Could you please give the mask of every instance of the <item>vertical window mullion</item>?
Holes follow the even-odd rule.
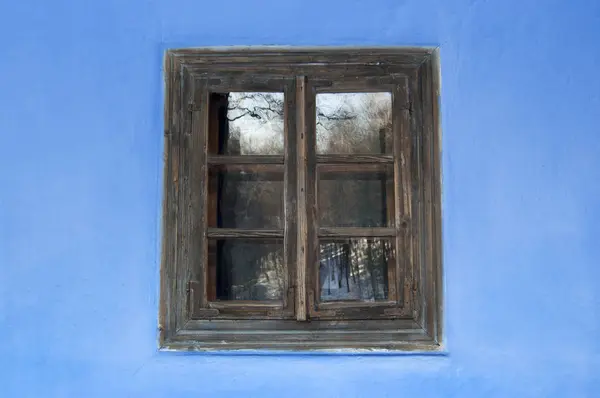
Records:
[[[207,146],[210,124],[210,94],[205,80],[196,79],[195,98],[195,108],[199,107],[199,111],[194,111],[193,127],[194,142],[196,140],[195,150],[192,157],[197,158],[194,167],[197,174],[194,179],[195,191],[200,193],[198,200],[200,211],[197,212],[198,221],[195,227],[194,243],[198,246],[198,256],[193,259],[196,261],[196,267],[201,267],[199,274],[202,288],[198,303],[201,309],[207,307],[208,297],[208,252],[207,229],[208,195],[208,169],[207,164],[208,144]]]
[[[297,163],[297,182],[296,186],[297,196],[297,204],[296,208],[297,220],[296,273],[295,288],[295,313],[297,321],[307,321],[307,267],[309,259],[309,241],[308,198],[307,181],[308,145],[307,122],[307,83],[305,75],[296,77],[296,148],[295,148]]]
[[[184,238],[187,242],[188,251],[183,253],[182,261],[188,262],[184,269],[188,269],[190,273],[189,296],[189,312],[192,317],[198,317],[206,307],[207,299],[207,270],[206,264],[207,256],[206,232],[207,210],[207,177],[206,173],[207,155],[207,142],[209,113],[209,99],[205,81],[200,79],[189,79],[186,84],[190,93],[184,100],[184,112],[190,114],[191,124],[184,132],[186,151],[183,155],[188,163],[187,174],[183,180],[177,183],[189,185],[183,204],[188,225],[185,229]],[[184,264],[180,264],[183,269]]]
[[[296,288],[297,262],[298,227],[297,204],[298,193],[297,192],[298,177],[297,144],[297,107],[296,83],[295,79],[290,79],[285,88],[284,123],[284,216],[285,221],[284,226],[284,245],[285,265],[287,272],[287,278],[285,282],[286,292],[283,299],[285,311],[295,315],[295,311],[297,296],[299,292]]]
[[[318,210],[316,196],[317,181],[316,142],[316,93],[311,80],[305,77],[304,80],[305,87],[302,99],[304,103],[303,110],[303,114],[305,118],[303,131],[305,141],[304,146],[305,156],[305,160],[302,166],[304,168],[306,181],[305,188],[306,201],[305,208],[303,213],[306,218],[306,235],[305,258],[306,273],[305,284],[305,296],[307,300],[304,305],[307,310],[307,317],[310,317],[316,297],[319,282],[318,274],[319,270],[318,265],[319,252],[318,235],[318,230],[319,226],[317,218]]]
[[[393,121],[392,125],[393,131],[394,173],[395,198],[396,258],[396,275],[395,279],[398,301],[398,305],[402,306],[404,311],[408,310],[410,306],[410,300],[412,272],[412,235],[411,202],[410,154],[411,150],[410,108],[407,78],[402,80],[394,88],[392,109],[393,115]]]

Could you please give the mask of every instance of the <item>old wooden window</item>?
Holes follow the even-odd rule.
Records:
[[[437,51],[432,49],[401,48],[397,49],[171,50],[166,55],[165,148],[165,180],[160,315],[160,346],[166,349],[411,349],[424,350],[439,349],[441,341],[441,237]]]

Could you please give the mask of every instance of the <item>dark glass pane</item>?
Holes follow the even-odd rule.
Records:
[[[384,92],[376,93],[329,93],[317,94],[316,98],[317,122],[316,128],[317,134],[317,152],[324,154],[387,154],[392,153],[391,93]]]
[[[209,239],[209,277],[209,282],[215,285],[215,295],[217,300],[282,300],[285,278],[285,270],[283,256],[283,240],[244,239]],[[209,292],[213,289],[209,285]]]
[[[384,227],[393,225],[394,213],[394,191],[392,166],[320,166],[318,176],[318,200],[321,226],[330,227]]]
[[[320,301],[350,300],[371,301],[386,300],[388,296],[388,267],[393,267],[395,262],[392,240],[387,239],[363,238],[356,238],[343,241],[321,241],[320,246],[319,279],[320,283]]]
[[[283,155],[284,141],[284,93],[236,92],[221,94],[216,93],[211,95],[211,109],[209,147],[210,153],[225,155]]]
[[[269,166],[213,166],[209,170],[208,207],[208,223],[209,227],[234,228],[283,228],[283,166],[271,165]]]

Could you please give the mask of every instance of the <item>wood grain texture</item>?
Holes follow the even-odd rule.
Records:
[[[189,319],[199,319],[216,318],[220,313],[218,309],[206,308],[200,305],[202,298],[205,289],[201,282],[195,281],[190,281],[188,290],[189,294],[188,307],[189,305]]]
[[[284,238],[284,229],[245,229],[223,228],[208,228],[207,235],[208,239],[217,239],[240,238],[250,239],[263,238],[276,238],[280,239]]]
[[[319,294],[320,285],[318,272],[319,268],[318,214],[317,191],[316,131],[316,92],[313,83],[307,79],[304,99],[305,103],[306,128],[305,132],[306,144],[306,215],[307,228],[306,249],[307,276],[306,274],[306,288],[308,315],[312,319],[317,311],[316,300]]]
[[[400,299],[401,293],[398,292],[399,286],[398,281],[401,277],[398,273],[398,262],[397,258],[399,254],[397,242],[395,240],[392,244],[392,252],[394,255],[388,257],[387,264],[387,270],[385,284],[388,289],[388,300],[398,302]],[[396,219],[396,189],[394,179],[381,180],[381,186],[382,192],[395,193],[382,196],[382,205],[386,209],[388,224],[390,224],[389,220],[393,220],[393,224],[397,226]],[[385,140],[382,131],[381,141]]]
[[[440,299],[441,291],[441,202],[441,176],[439,159],[440,155],[439,141],[438,108],[439,83],[434,76],[434,62],[430,59],[422,64],[419,70],[421,79],[421,86],[423,110],[423,160],[422,164],[423,174],[423,203],[425,207],[424,218],[424,237],[425,243],[424,272],[425,276],[424,283],[424,328],[435,341],[441,341],[441,303]]]
[[[305,321],[307,318],[306,287],[307,257],[309,240],[307,206],[307,156],[308,148],[307,144],[306,113],[306,101],[307,91],[306,78],[303,76],[299,76],[296,81],[296,109],[297,173],[297,182],[296,186],[297,198],[297,223],[298,227],[297,238],[296,279],[295,289],[296,297],[295,313],[297,321]]]
[[[220,321],[229,320],[250,321],[248,320],[263,321],[269,321],[282,320],[291,318],[290,313],[284,310],[284,301],[260,301],[238,300],[233,300],[229,301],[215,301],[207,303],[210,309],[218,311],[218,315],[211,318]],[[202,319],[201,316],[196,319]]]
[[[358,83],[358,86],[370,91],[369,87],[376,85],[381,82],[393,82],[394,78],[408,75],[413,68],[403,65],[391,65],[355,64],[349,65],[317,63],[299,64],[266,62],[258,64],[252,60],[242,63],[232,63],[224,60],[214,63],[199,63],[192,61],[185,64],[196,76],[205,76],[213,78],[215,83],[214,91],[242,91],[226,84],[231,74],[248,77],[252,76],[263,82],[264,91],[279,91],[278,87],[268,82],[278,77],[286,78],[292,76],[306,76],[312,80],[319,79],[319,80],[336,81],[336,90],[345,91],[351,91],[349,87],[343,87],[343,84],[356,83],[358,79],[366,79],[364,84]],[[325,85],[319,85],[327,90]]]
[[[189,278],[187,266],[189,247],[186,240],[187,235],[187,218],[185,214],[186,192],[188,185],[187,173],[189,169],[189,165],[186,160],[186,155],[191,117],[186,105],[192,101],[192,91],[190,85],[192,77],[182,65],[179,71],[182,86],[180,94],[181,107],[177,113],[178,122],[177,149],[176,162],[174,166],[174,182],[176,194],[175,233],[175,251],[173,285],[174,301],[172,305],[176,325],[181,325],[185,323],[188,315],[187,296],[187,289]]]
[[[350,320],[316,320],[312,322],[296,322],[272,320],[267,322],[259,320],[222,320],[193,320],[187,323],[187,327],[166,344],[165,348],[182,350],[232,350],[255,349],[280,350],[329,350],[348,349],[410,350],[433,351],[438,350],[439,346],[431,344],[430,340],[419,327],[415,327],[414,321],[400,319],[390,323],[380,319],[375,322],[367,322],[360,320],[354,323]],[[378,328],[366,329],[359,325],[378,325]],[[228,327],[226,321],[235,328]]]
[[[182,102],[183,108],[180,114],[180,122],[181,128],[177,185],[179,202],[177,216],[177,226],[176,230],[177,238],[176,261],[176,287],[177,297],[176,308],[178,324],[182,324],[186,319],[188,294],[187,289],[188,283],[190,279],[188,266],[189,254],[189,243],[187,239],[188,235],[189,215],[185,210],[185,206],[189,199],[189,159],[187,155],[189,152],[189,141],[191,121],[191,113],[188,109],[188,104],[193,103],[193,91],[192,82],[193,78],[189,73],[185,67],[182,67]]]
[[[361,49],[341,48],[325,51],[321,49],[183,50],[170,50],[165,58],[165,146],[162,256],[161,261],[159,340],[162,348],[201,350],[258,348],[275,349],[319,349],[358,348],[402,350],[438,350],[442,340],[441,193],[438,52],[434,49]],[[379,92],[393,92],[394,155],[361,155],[315,154],[315,96],[317,92]],[[284,139],[286,148],[283,156],[223,156],[207,154],[211,94],[237,91],[285,92]],[[209,286],[210,274],[207,243],[209,239],[283,239],[287,273],[283,300],[276,302],[217,302]],[[395,240],[397,262],[388,271],[388,302],[319,302],[318,258],[319,238],[333,239],[390,237]],[[284,229],[255,229],[251,230],[207,228],[212,206],[207,194],[209,165],[217,170],[258,172],[284,174]],[[317,163],[320,177],[357,173],[364,177],[391,166],[395,174],[393,207],[386,200],[387,215],[395,220],[392,228],[319,228],[317,220]]]
[[[160,279],[159,332],[159,344],[161,345],[171,337],[177,328],[175,314],[175,290],[170,288],[175,278],[175,258],[176,238],[175,233],[177,218],[177,192],[176,187],[178,152],[179,121],[177,114],[180,104],[180,76],[174,64],[174,56],[167,54],[164,61],[165,97],[165,112],[164,119],[165,123],[164,140],[164,165],[163,194],[162,245]]]
[[[389,166],[394,163],[387,162],[375,162],[353,163],[348,162],[339,164],[331,163],[322,163],[317,165],[318,178],[328,178],[327,174],[335,174],[336,179],[346,176],[349,178],[354,179],[353,175],[359,175],[363,178],[368,178],[370,174],[385,172],[391,169]],[[371,178],[381,178],[376,175]]]
[[[284,179],[284,215],[285,219],[284,232],[284,250],[286,275],[284,295],[284,311],[291,317],[295,315],[296,301],[296,295],[302,293],[297,290],[297,272],[298,240],[298,195],[297,191],[298,177],[298,168],[297,149],[298,145],[297,120],[297,102],[296,79],[290,79],[287,84],[285,92],[284,119],[285,174]]]
[[[411,274],[405,280],[405,287],[408,291],[406,300],[410,300],[410,305],[412,309],[414,318],[418,323],[423,324],[424,305],[423,286],[422,282],[424,277],[423,269],[424,259],[424,223],[423,223],[425,207],[423,204],[423,173],[422,167],[423,157],[422,149],[423,143],[423,109],[420,76],[417,69],[409,80],[410,88],[410,97],[413,110],[411,116],[411,129],[413,133],[413,137],[411,141],[411,178],[414,183],[412,201],[412,208],[414,215],[412,222],[413,236],[413,267],[406,272],[412,272],[412,286],[411,283]]]
[[[386,164],[391,164],[394,160],[393,155],[375,155],[353,154],[316,154],[316,162],[322,164],[342,164],[357,165],[377,163]]]
[[[208,165],[256,165],[279,164],[284,164],[284,156],[272,155],[208,155]]]
[[[367,320],[380,321],[394,319],[411,319],[411,314],[402,308],[398,308],[396,301],[385,301],[377,302],[369,301],[365,302],[357,301],[328,301],[324,302],[315,303],[316,309],[311,315],[311,320],[315,321],[332,320],[345,321],[358,320],[369,321]]]
[[[413,319],[398,319],[392,320],[380,319],[375,322],[367,322],[363,320],[340,319],[328,320],[314,320],[310,322],[299,322],[292,320],[270,320],[266,322],[260,319],[250,320],[231,319],[233,320],[190,320],[184,329],[166,344],[164,348],[191,350],[210,350],[214,349],[229,350],[251,349],[300,350],[356,349],[409,350],[438,350],[439,346],[433,343]]]
[[[206,331],[217,330],[242,333],[246,331],[252,330],[264,333],[281,331],[287,333],[292,333],[295,331],[308,331],[312,332],[323,331],[323,332],[332,331],[340,332],[345,331],[369,331],[374,332],[392,329],[410,331],[422,329],[413,319],[394,319],[382,320],[377,323],[364,322],[359,320],[325,321],[303,322],[298,322],[294,319],[269,322],[263,322],[251,320],[245,321],[234,321],[217,319],[212,321],[195,320],[189,321],[189,326],[195,329]],[[190,334],[194,331],[188,331],[181,334]]]
[[[196,68],[189,66],[187,67],[197,76],[207,80],[208,88],[210,92],[217,93],[242,92],[283,92],[285,88],[285,83],[286,79],[282,76],[274,76],[270,74],[256,74],[249,68],[237,71],[231,70],[227,73],[222,73],[218,74],[214,72],[208,73],[203,73]]]
[[[282,309],[282,301],[261,301],[239,300],[231,301],[214,301],[209,303],[209,308],[224,309],[242,309],[240,310],[249,309]]]
[[[195,65],[224,63],[235,64],[253,63],[252,60],[259,59],[261,64],[286,64],[298,66],[307,65],[333,65],[358,66],[363,65],[377,67],[384,65],[406,66],[412,68],[417,67],[432,55],[433,48],[412,47],[397,48],[368,48],[362,49],[350,47],[340,47],[338,48],[329,48],[325,51],[321,48],[300,48],[292,49],[288,48],[282,49],[273,48],[267,49],[239,49],[235,50],[227,49],[180,49],[170,50],[172,54],[181,58],[184,62]]]
[[[412,247],[412,232],[411,228],[412,222],[412,188],[410,172],[411,144],[412,137],[410,119],[409,88],[406,79],[395,88],[393,98],[393,148],[394,156],[395,206],[396,250],[396,275],[395,285],[400,299],[398,304],[409,310],[411,301],[411,291],[409,287],[412,283],[412,270],[413,266]]]
[[[191,157],[195,157],[194,166],[194,189],[192,195],[199,196],[197,206],[191,206],[187,207],[187,211],[197,213],[197,233],[194,235],[193,244],[196,248],[196,255],[192,260],[193,262],[191,266],[198,270],[194,275],[198,275],[195,279],[199,281],[202,289],[198,305],[201,309],[206,305],[208,293],[207,286],[209,278],[209,271],[207,266],[209,254],[206,233],[208,221],[207,219],[209,202],[208,193],[208,168],[206,162],[208,151],[209,117],[210,113],[210,98],[205,81],[199,79],[195,80],[194,102],[193,122],[194,130],[195,144],[190,154]]]
[[[422,296],[423,304],[422,311],[423,317],[422,322],[426,330],[432,319],[432,313],[431,298],[429,298],[431,278],[432,278],[430,264],[432,263],[431,242],[431,235],[432,221],[431,217],[432,197],[432,190],[431,181],[433,177],[432,172],[432,153],[431,149],[432,131],[432,121],[426,110],[426,103],[428,98],[432,97],[429,91],[430,73],[429,69],[426,65],[422,65],[419,69],[420,89],[421,95],[423,120],[422,121],[422,143],[421,148],[422,191],[423,221],[421,233],[423,248],[422,268],[421,272],[423,276],[421,280],[422,286]]]
[[[443,172],[442,167],[442,142],[441,119],[441,82],[440,49],[436,48],[424,63],[429,65],[431,72],[431,113],[433,121],[432,142],[433,176],[432,187],[433,204],[432,215],[433,224],[432,239],[432,305],[435,310],[430,327],[432,339],[439,345],[443,344],[444,308],[443,281],[443,256],[442,233],[442,192],[443,188],[442,181]]]
[[[328,301],[320,303],[320,308],[325,309],[354,309],[359,310],[362,308],[371,308],[375,307],[388,308],[394,308],[397,304],[393,301],[369,301],[347,300],[342,300],[338,301]]]
[[[255,181],[266,178],[269,180],[283,179],[284,175],[284,167],[280,164],[247,164],[234,163],[230,164],[216,164],[210,165],[210,171],[227,172],[235,173],[227,178],[231,180],[244,181]]]
[[[366,238],[373,237],[396,237],[396,228],[378,227],[371,228],[363,227],[320,227],[318,230],[318,236],[321,238],[341,238],[362,237]]]
[[[357,74],[351,69],[346,71],[343,75],[335,75],[328,79],[325,78],[313,79],[315,92],[319,94],[326,93],[364,93],[391,92],[398,81],[405,77],[404,73],[375,75],[374,73],[368,74]]]

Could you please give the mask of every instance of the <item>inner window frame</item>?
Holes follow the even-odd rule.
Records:
[[[298,349],[440,350],[442,343],[441,194],[438,51],[431,48],[351,49],[318,49],[219,50],[207,49],[168,50],[165,57],[165,154],[159,343],[161,349],[191,350],[254,349]],[[284,156],[270,156],[269,163],[284,165],[284,208],[294,203],[297,211],[285,208],[285,229],[259,232],[267,237],[283,239],[287,275],[282,303],[246,302],[216,303],[207,301],[207,238],[241,236],[235,232],[207,228],[207,207],[205,190],[209,165],[261,163],[260,156],[211,155],[207,149],[207,133],[210,128],[210,94],[233,91],[284,92]],[[373,164],[373,160],[394,166],[394,227],[374,228],[370,235],[352,228],[324,228],[318,226],[315,213],[317,181],[316,172],[319,164]],[[317,296],[318,270],[315,266],[319,236],[344,238],[379,235],[395,239],[396,265],[393,278],[388,280],[391,300],[380,303],[321,303]],[[316,154],[315,98],[318,93],[358,92],[377,92],[392,91],[392,155],[375,156]]]

